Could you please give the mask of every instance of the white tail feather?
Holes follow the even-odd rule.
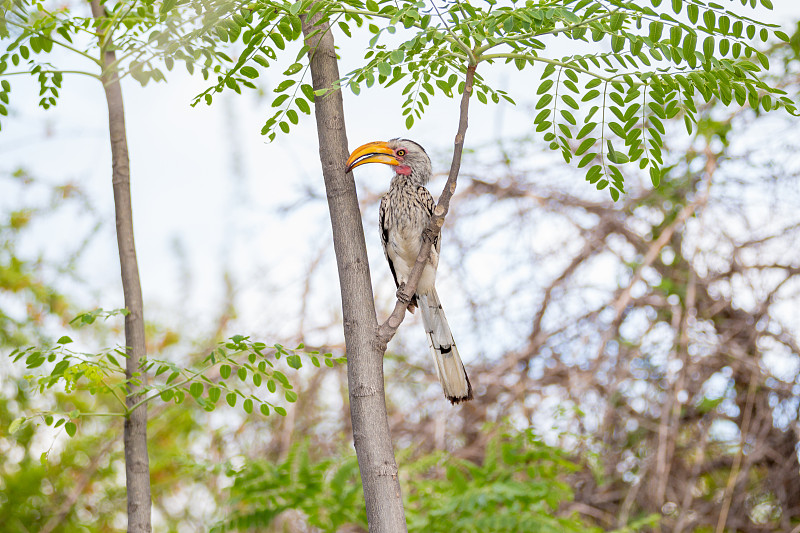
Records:
[[[472,399],[472,388],[460,357],[435,288],[432,288],[426,292],[417,294],[417,299],[437,374],[445,395],[453,404]]]

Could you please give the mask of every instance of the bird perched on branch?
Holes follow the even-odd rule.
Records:
[[[346,172],[366,163],[381,163],[393,166],[395,171],[389,190],[381,200],[379,216],[381,242],[397,287],[400,288],[407,282],[423,243],[423,233],[429,224],[435,205],[432,195],[424,186],[432,176],[431,162],[425,150],[418,143],[405,139],[393,139],[387,142],[370,142],[358,148],[349,156]],[[460,357],[435,288],[435,275],[438,264],[441,241],[437,235],[431,250],[430,256],[408,307],[412,312],[419,307],[437,373],[447,399],[454,404],[472,399],[472,388]]]

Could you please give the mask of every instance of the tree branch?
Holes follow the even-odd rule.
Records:
[[[416,289],[424,268],[429,259],[431,248],[444,223],[445,217],[449,210],[450,201],[455,191],[460,167],[465,135],[468,125],[468,117],[469,101],[472,91],[476,65],[470,65],[467,69],[464,92],[461,99],[459,123],[455,141],[455,146],[448,178],[435,209],[430,222],[423,234],[423,243],[415,264],[404,287],[404,294],[408,297],[407,301],[416,293]],[[384,323],[378,328],[378,336],[381,343],[386,344],[395,334],[405,315],[407,305],[399,297],[393,311]]]

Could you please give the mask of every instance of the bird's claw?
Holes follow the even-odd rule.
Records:
[[[396,296],[398,300],[402,302],[403,304],[408,305],[411,301],[412,297],[405,292],[406,285],[403,281],[399,286],[396,292]]]

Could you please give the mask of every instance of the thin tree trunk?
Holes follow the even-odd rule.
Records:
[[[146,381],[146,376],[143,372],[137,378],[133,375],[140,373],[140,363],[146,355],[142,297],[139,274],[134,242],[130,186],[130,172],[122,93],[117,73],[114,67],[108,68],[116,62],[115,53],[107,51],[110,42],[103,43],[105,37],[101,25],[98,31],[103,65],[103,81],[109,114],[109,127],[112,158],[112,182],[115,206],[116,228],[125,306],[129,313],[125,316],[126,366],[126,377],[129,381],[126,405],[130,408],[139,401],[140,392]],[[143,403],[126,417],[124,425],[124,438],[127,496],[128,533],[151,533],[151,499],[147,442],[147,403]],[[107,17],[99,0],[91,0],[92,16],[100,22]]]
[[[320,154],[331,219],[340,284],[348,365],[348,380],[350,407],[354,441],[362,480],[370,532],[393,533],[407,531],[385,403],[383,361],[385,345],[379,342],[377,336],[378,329],[370,276],[366,246],[355,185],[351,174],[345,174],[345,162],[349,154],[346,135],[341,91],[337,90],[315,99],[315,108]],[[339,76],[333,37],[326,22],[315,26],[316,16],[303,22],[303,31],[310,48],[310,66],[314,90],[330,88]]]

